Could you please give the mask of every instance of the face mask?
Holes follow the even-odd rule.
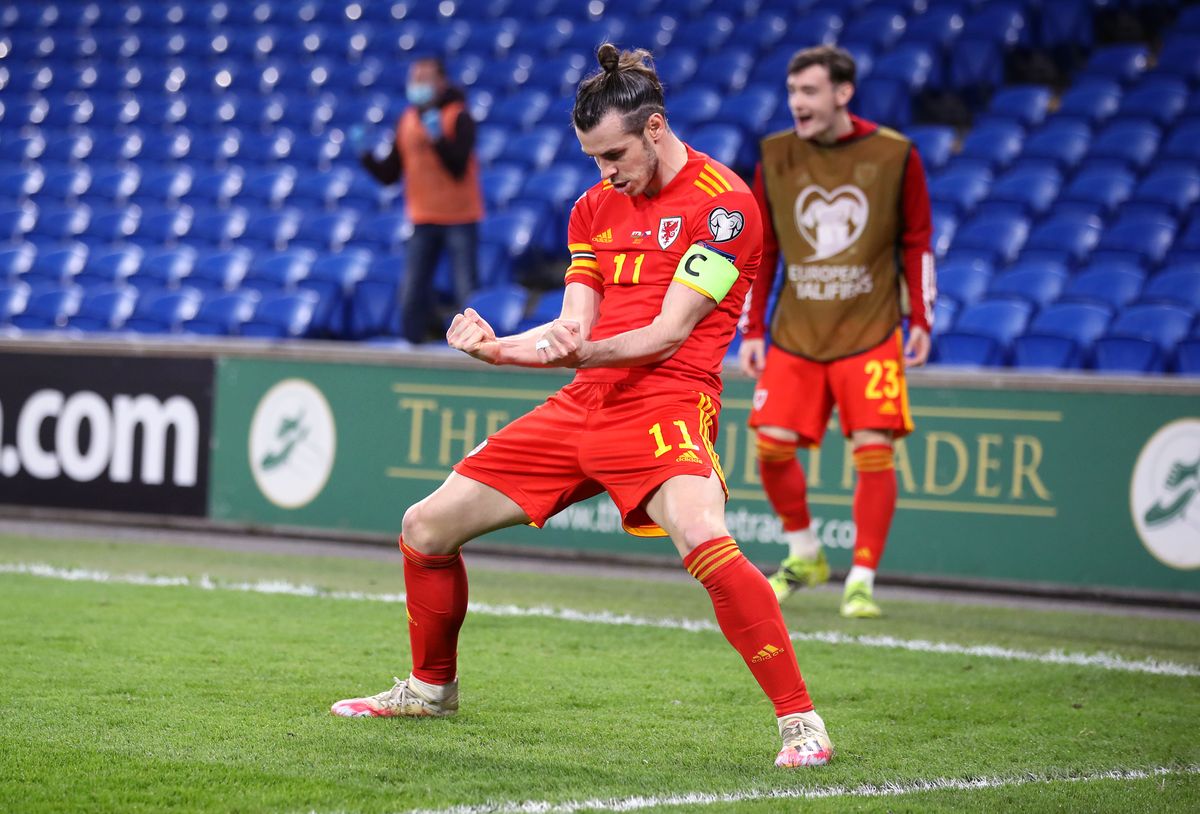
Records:
[[[435,90],[433,85],[420,83],[409,83],[406,87],[406,97],[411,104],[418,106],[423,106],[428,104],[433,101]]]

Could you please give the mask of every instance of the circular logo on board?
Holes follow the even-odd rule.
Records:
[[[256,483],[265,497],[279,507],[293,509],[307,505],[322,491],[332,470],[336,449],[336,428],[332,412],[322,392],[307,380],[289,378],[273,386],[261,399],[251,421],[248,447],[251,470]]]
[[[1132,519],[1143,544],[1154,557],[1167,566],[1181,570],[1200,568],[1200,419],[1189,418],[1171,422],[1158,430],[1144,446],[1135,464],[1131,485],[1131,505]]]

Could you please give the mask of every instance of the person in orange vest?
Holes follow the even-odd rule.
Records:
[[[406,247],[405,271],[398,296],[403,337],[414,344],[426,341],[431,330],[440,337],[445,326],[434,320],[439,313],[433,283],[435,271],[444,251],[452,268],[455,301],[451,313],[458,311],[477,283],[478,225],[484,214],[478,164],[474,154],[476,127],[466,105],[464,93],[449,82],[441,59],[426,57],[411,63],[405,92],[409,105],[398,119],[393,149],[382,161],[367,151],[361,155],[362,164],[380,183],[391,184],[403,179],[405,186],[405,207],[414,229]]]

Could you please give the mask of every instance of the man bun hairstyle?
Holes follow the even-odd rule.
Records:
[[[833,84],[847,83],[856,85],[856,64],[852,55],[845,49],[830,45],[820,45],[803,49],[795,53],[789,62],[787,72],[789,76],[802,71],[813,65],[825,66]]]
[[[653,66],[650,52],[644,49],[619,51],[615,45],[605,42],[598,47],[596,57],[600,68],[579,83],[573,113],[573,123],[578,130],[585,132],[592,130],[609,112],[614,111],[622,116],[623,132],[628,133],[642,132],[650,116],[656,112],[665,116],[664,96],[661,83]]]

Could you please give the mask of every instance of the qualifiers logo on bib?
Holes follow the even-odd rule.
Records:
[[[657,239],[660,246],[664,250],[670,247],[678,237],[681,230],[682,220],[681,216],[662,218],[659,225],[657,235]]]
[[[249,463],[256,484],[267,499],[281,508],[294,509],[307,505],[323,490],[331,473],[336,453],[336,428],[332,412],[322,392],[308,381],[296,378],[282,381],[272,387],[261,399],[251,421],[249,441]]]
[[[1171,568],[1186,570],[1200,568],[1200,420],[1189,418],[1171,422],[1159,429],[1144,446],[1136,461],[1131,481],[1131,510],[1133,523],[1143,544],[1154,557]]]
[[[801,190],[795,201],[794,214],[797,226],[801,234],[814,249],[814,253],[805,259],[809,261],[825,260],[840,254],[852,246],[862,234],[867,223],[869,212],[869,204],[862,190],[852,185],[842,185],[830,191],[816,185],[810,185]]]

